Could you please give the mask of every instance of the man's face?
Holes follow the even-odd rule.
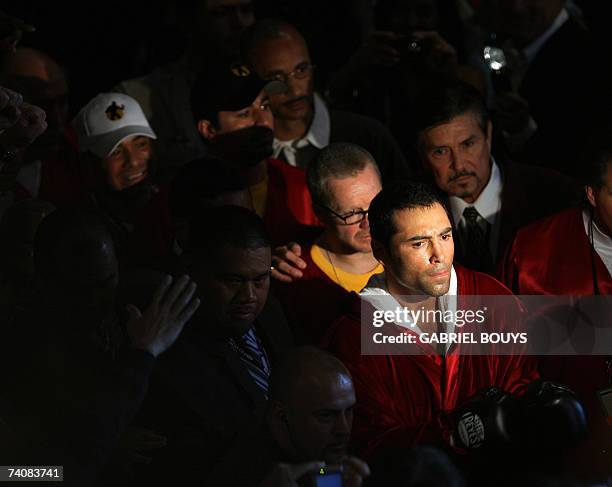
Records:
[[[206,39],[211,40],[229,55],[238,56],[240,44],[240,36],[246,28],[254,23],[255,19],[252,0],[205,0],[206,7],[203,13],[203,23],[202,28]]]
[[[368,164],[364,169],[354,176],[346,178],[333,178],[328,181],[328,193],[331,198],[330,209],[339,215],[344,216],[356,211],[368,210],[371,202],[382,188],[380,178],[373,166]],[[369,222],[367,215],[361,223],[346,224],[338,217],[323,209],[322,218],[331,235],[345,252],[352,253],[360,252],[365,253],[371,253],[371,242]]]
[[[268,246],[254,249],[243,249],[231,247],[225,247],[214,251],[214,255],[194,263],[189,270],[194,279],[198,284],[198,291],[202,304],[197,313],[216,328],[208,332],[221,337],[240,337],[248,331],[261,311],[267,299],[270,281],[271,251]]]
[[[299,121],[310,120],[313,112],[313,81],[310,57],[307,46],[301,37],[295,31],[284,33],[275,39],[258,43],[252,51],[251,60],[258,75],[267,80],[279,79],[287,83],[287,89],[285,93],[271,96],[270,100],[273,113],[275,117],[282,120]]]
[[[306,377],[296,385],[291,405],[287,411],[287,427],[290,441],[299,461],[310,461],[323,460],[330,465],[340,464],[347,454],[346,450],[350,437],[353,418],[353,410],[356,400],[352,379],[346,374],[340,372],[326,375],[321,374],[317,377]]]
[[[563,0],[501,0],[500,11],[501,16],[504,20],[504,26],[518,45],[517,47],[524,47],[537,39],[551,25],[563,6]]]
[[[590,187],[586,188],[589,201],[594,210],[598,225],[603,232],[612,237],[612,160],[607,163],[606,171],[603,178],[603,182],[602,186],[598,188]]]
[[[110,188],[115,191],[121,191],[133,186],[143,181],[148,176],[149,163],[152,153],[151,139],[145,136],[131,136],[121,142],[109,156],[102,161],[103,168],[106,174],[106,179]]]
[[[447,194],[459,197],[472,204],[479,196],[489,180],[491,169],[490,155],[492,126],[489,121],[486,134],[481,128],[474,113],[469,112],[452,118],[448,123],[443,123],[425,131],[420,135],[421,157],[423,163],[432,174],[438,187]]]
[[[270,107],[270,103],[268,95],[262,90],[250,106],[238,111],[220,111],[218,114],[218,129],[215,135],[220,135],[238,131],[238,130],[254,126],[259,126],[266,127],[273,131],[274,123],[274,119]]]
[[[385,263],[385,269],[400,288],[401,293],[407,295],[416,295],[441,296],[448,292],[450,284],[450,275],[454,254],[454,247],[451,224],[446,212],[440,204],[436,203],[431,207],[425,207],[395,211],[392,218],[396,232],[390,240],[387,248],[380,247],[376,252],[377,257]]]

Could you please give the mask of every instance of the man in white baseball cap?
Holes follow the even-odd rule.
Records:
[[[96,96],[80,110],[73,123],[78,139],[79,147],[82,152],[89,152],[102,161],[103,168],[107,174],[107,181],[113,190],[120,191],[143,181],[149,173],[148,164],[152,154],[151,139],[157,138],[150,126],[139,104],[132,98],[126,95],[117,93],[103,93]]]
[[[153,184],[153,151],[152,140],[157,138],[139,104],[131,97],[118,93],[103,93],[97,95],[80,110],[72,123],[77,135],[84,168],[93,181],[91,199],[95,206],[108,216],[121,257],[125,256],[133,263],[138,260],[161,257],[165,254],[172,239],[167,206],[167,193]]]

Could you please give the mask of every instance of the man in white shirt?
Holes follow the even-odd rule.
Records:
[[[447,81],[432,86],[422,95],[415,114],[418,131],[418,147],[422,163],[439,188],[447,194],[449,207],[456,232],[458,260],[468,267],[490,273],[495,270],[497,260],[502,256],[506,246],[518,228],[568,206],[576,195],[576,188],[572,181],[551,170],[518,164],[498,164],[491,155],[492,126],[482,96],[471,86],[459,81]]]
[[[275,120],[274,129],[275,133],[274,156],[294,166],[306,168],[320,150],[333,142],[348,142],[360,145],[370,152],[379,164],[384,181],[409,175],[410,170],[400,149],[388,130],[380,123],[367,117],[337,110],[330,110],[319,95],[314,92],[314,69],[306,43],[301,34],[291,25],[283,21],[265,20],[256,23],[245,31],[242,41],[242,55],[253,67],[259,76],[268,80],[281,80],[287,84],[288,90],[284,93],[269,97]]]

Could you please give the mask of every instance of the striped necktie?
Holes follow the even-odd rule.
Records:
[[[267,399],[270,371],[271,371],[268,358],[261,342],[257,336],[253,327],[242,337],[230,340],[230,344],[232,348],[239,356],[253,380],[262,390]]]

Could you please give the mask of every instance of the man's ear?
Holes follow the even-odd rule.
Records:
[[[210,141],[210,140],[214,139],[217,134],[217,131],[211,121],[207,120],[199,120],[197,123],[197,127],[198,131],[206,141]]]
[[[585,186],[585,192],[588,200],[592,207],[597,207],[594,188],[591,186]]]
[[[491,151],[492,143],[492,123],[490,119],[487,123],[487,128],[486,133],[487,141],[489,152]]]

